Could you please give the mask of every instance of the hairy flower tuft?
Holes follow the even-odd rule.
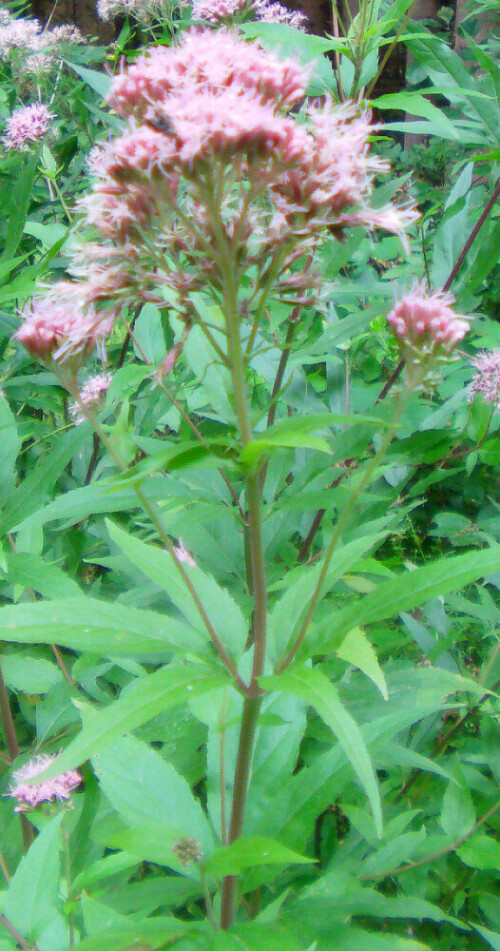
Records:
[[[35,808],[44,802],[59,801],[68,801],[72,792],[82,783],[82,778],[79,772],[75,770],[65,772],[51,779],[28,785],[28,781],[33,779],[58,760],[58,755],[44,755],[36,756],[13,774],[14,784],[11,786],[7,795],[18,800],[15,811],[21,813]]]
[[[181,838],[178,842],[173,845],[172,850],[177,856],[182,865],[185,867],[192,863],[198,863],[202,857],[202,852],[198,842],[195,838],[191,837],[192,838]]]
[[[100,19],[104,21],[109,21],[119,16],[132,16],[139,22],[145,24],[151,24],[167,16],[174,6],[173,0],[98,0],[97,5],[97,13]],[[178,5],[183,5],[187,0],[178,0]]]
[[[476,371],[470,390],[470,399],[476,393],[480,393],[486,403],[492,404],[496,409],[500,409],[500,349],[495,349],[491,351],[482,351],[471,361]]]
[[[108,333],[110,328],[109,318],[105,319],[95,311],[92,305],[85,307],[85,284],[66,282],[55,286],[42,296],[35,296],[24,309],[22,314],[24,321],[15,336],[31,355],[46,364],[65,364],[74,372],[98,343],[100,339]]]
[[[267,0],[195,0],[192,9],[192,19],[205,21],[213,25],[225,24],[230,25],[246,20],[254,19],[266,22],[284,23],[297,29],[304,29],[306,22],[306,17],[298,11],[292,11],[280,3]]]
[[[69,410],[70,414],[76,425],[81,425],[85,420],[80,403],[87,407],[92,408],[99,406],[108,390],[113,378],[110,372],[95,375],[86,380],[79,393],[79,401],[75,401],[70,405]]]
[[[5,133],[2,140],[5,147],[10,149],[21,150],[26,148],[32,143],[44,138],[54,117],[45,104],[38,103],[22,107],[13,112],[7,121]]]

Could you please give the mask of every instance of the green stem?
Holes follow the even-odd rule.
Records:
[[[262,703],[262,698],[246,698],[244,703],[237,760],[234,780],[233,803],[229,835],[229,843],[233,842],[240,837],[242,831],[253,749],[260,710]],[[221,928],[226,931],[233,923],[237,886],[237,876],[226,876],[223,884],[221,908]]]
[[[257,680],[263,674],[266,654],[267,620],[267,591],[262,529],[261,496],[258,473],[250,471],[245,476],[248,512],[248,543],[250,551],[251,576],[249,587],[253,591],[254,607],[254,623],[253,627],[254,653],[251,679],[243,709],[235,771],[228,842],[232,843],[241,836],[243,825],[255,738],[262,701]],[[225,234],[217,209],[212,205],[210,209],[213,219],[214,231],[223,263],[221,271],[224,289],[224,308],[227,332],[228,350],[237,422],[243,448],[249,444],[253,438],[247,395],[245,372],[245,362],[240,333],[241,317],[238,304],[238,274],[236,264],[237,247],[231,246]],[[234,919],[237,888],[237,876],[226,876],[223,883],[221,905],[221,927],[228,930]]]
[[[351,513],[363,491],[370,481],[372,476],[379,464],[391,442],[397,428],[406,404],[404,399],[401,400],[393,421],[377,451],[368,465],[357,486],[352,492],[350,499],[338,521],[326,552],[321,572],[319,578],[308,605],[307,612],[298,634],[288,654],[277,669],[277,673],[281,673],[288,667],[295,657],[305,637],[315,610],[320,599],[324,582],[336,547]]]

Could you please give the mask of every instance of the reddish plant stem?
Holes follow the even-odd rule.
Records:
[[[33,946],[28,943],[25,939],[17,930],[8,920],[3,914],[0,914],[0,921],[16,942],[18,946],[27,951],[34,951],[32,950],[38,946]]]
[[[461,251],[443,287],[445,291],[449,289],[461,267],[470,248],[486,220],[496,201],[500,194],[500,176],[490,197],[480,217],[474,226]]]

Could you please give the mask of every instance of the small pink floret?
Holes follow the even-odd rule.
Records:
[[[35,778],[58,760],[58,755],[48,755],[44,754],[36,757],[13,773],[14,784],[10,788],[7,795],[18,800],[15,812],[21,813],[34,808],[42,803],[56,800],[65,801],[69,799],[73,790],[81,784],[82,778],[79,772],[75,770],[65,772],[51,779],[28,785],[27,781]]]
[[[400,342],[411,347],[432,349],[437,347],[450,352],[463,339],[470,328],[468,320],[460,315],[456,315],[451,308],[454,303],[454,296],[448,292],[440,290],[428,292],[423,284],[417,283],[395,306],[386,318]]]
[[[48,130],[51,121],[54,117],[46,105],[38,102],[31,105],[22,107],[13,112],[7,121],[5,133],[3,137],[3,143],[6,148],[18,150],[24,149],[30,144],[44,138]]]
[[[482,351],[471,361],[476,371],[470,390],[471,397],[476,393],[481,393],[486,403],[492,404],[498,409],[500,409],[500,349],[495,349],[491,351]]]

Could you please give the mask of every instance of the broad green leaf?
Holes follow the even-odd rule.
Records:
[[[63,675],[59,668],[56,664],[42,658],[35,658],[20,652],[15,654],[4,654],[1,661],[2,671],[6,684],[12,689],[28,694],[40,694],[47,693],[53,686],[61,681]]]
[[[287,448],[309,448],[328,453],[331,452],[331,448],[324,438],[310,435],[315,431],[335,426],[365,424],[369,424],[381,427],[387,426],[386,422],[373,417],[335,413],[313,413],[306,416],[294,417],[290,419],[281,420],[268,428],[244,448],[240,455],[242,465],[250,467],[254,465],[258,458],[274,447]]]
[[[261,678],[260,683],[263,688],[291,694],[301,697],[309,703],[329,727],[337,738],[368,797],[374,817],[377,834],[382,837],[382,813],[379,790],[373,766],[360,730],[355,721],[341,703],[336,688],[319,670],[298,665],[277,676]]]
[[[500,843],[495,838],[484,833],[478,832],[457,849],[457,853],[461,860],[468,866],[476,869],[500,871]]]
[[[78,597],[81,593],[78,584],[67,574],[55,565],[48,564],[40,555],[22,552],[7,553],[6,561],[7,565],[7,580],[12,584],[18,585],[24,588],[30,588],[45,597],[54,598],[63,598]]]
[[[49,778],[76,767],[119,738],[168,709],[190,699],[227,685],[228,679],[222,672],[216,673],[207,666],[169,666],[140,678],[117,700],[88,720],[79,735],[65,750],[51,767],[43,773],[44,778]]]
[[[5,256],[12,259],[17,249],[23,233],[24,226],[30,205],[33,186],[37,170],[39,155],[39,151],[35,150],[20,171],[15,190],[13,190],[8,214],[7,229],[5,244]]]
[[[372,101],[373,106],[382,110],[386,109],[391,110],[400,109],[412,115],[416,115],[438,123],[447,135],[442,137],[453,139],[459,138],[453,124],[444,113],[423,95],[413,92],[403,92],[384,95]]]
[[[207,868],[214,876],[238,875],[244,870],[259,865],[273,865],[310,864],[314,859],[303,856],[270,838],[254,836],[240,838],[227,847],[218,849],[213,853],[207,863]]]
[[[5,398],[0,395],[0,435],[2,451],[0,458],[0,498],[2,498],[14,488],[16,476],[15,469],[16,460],[21,446],[21,440],[18,434],[16,421]]]
[[[123,871],[131,869],[138,865],[138,858],[134,855],[130,855],[124,852],[118,852],[107,856],[93,863],[82,871],[74,880],[73,885],[75,892],[80,891],[100,882]]]
[[[57,912],[60,865],[59,855],[63,815],[60,814],[50,820],[34,841],[25,857],[21,861],[10,883],[4,908],[5,915],[23,936],[34,942],[52,922]]]
[[[485,939],[495,951],[500,951],[500,933],[491,931],[491,930],[478,925],[474,925],[475,930]]]
[[[175,943],[176,939],[189,932],[190,924],[174,918],[158,917],[139,923],[131,922],[126,928],[107,930],[103,933],[85,939],[78,944],[79,951],[124,951],[134,948],[140,951],[165,947]]]
[[[195,837],[205,855],[213,849],[213,837],[200,804],[194,797],[185,779],[177,773],[171,764],[164,761],[160,755],[136,738],[125,737],[92,758],[92,763],[101,788],[125,823],[134,827],[148,820],[153,820],[170,830],[174,830],[177,837]]]
[[[304,945],[296,942],[295,935],[289,930],[271,925],[265,925],[254,922],[237,925],[227,931],[218,933],[209,946],[209,951],[303,951]]]
[[[495,545],[482,551],[477,551],[441,560],[398,576],[379,585],[376,591],[355,602],[339,612],[332,619],[331,627],[328,631],[324,630],[314,647],[315,652],[322,653],[331,649],[336,650],[344,637],[352,628],[390,618],[419,606],[435,597],[444,596],[450,592],[459,590],[476,579],[486,576],[500,569],[500,546]]]
[[[71,61],[67,61],[67,65],[88,85],[104,99],[106,98],[111,86],[111,77],[104,72],[101,72],[77,65]]]
[[[134,348],[138,357],[142,360],[144,355],[148,363],[154,365],[160,363],[166,354],[166,346],[160,311],[153,303],[147,303],[142,307],[134,327]]]
[[[152,611],[135,609],[116,603],[100,601],[82,596],[78,598],[11,605],[0,608],[0,625],[3,640],[9,642],[58,644],[75,650],[86,651],[107,656],[140,655],[176,649],[198,653],[206,652],[206,645],[198,633],[183,623]]]
[[[476,813],[471,794],[465,783],[464,777],[461,770],[455,781],[450,782],[447,787],[443,799],[440,820],[444,832],[456,840],[471,831],[476,821]]]
[[[377,686],[385,700],[388,700],[387,686],[384,674],[379,664],[375,650],[368,640],[363,630],[359,628],[353,628],[344,639],[336,653],[340,657],[344,660],[363,671]]]
[[[157,546],[149,545],[130,535],[108,520],[107,525],[110,536],[136,568],[165,590],[175,605],[196,631],[204,630],[200,614],[172,556]],[[248,632],[248,625],[239,608],[226,590],[220,587],[214,578],[203,572],[201,568],[183,564],[183,569],[193,585],[210,620],[218,636],[231,654],[238,656],[244,651]]]

